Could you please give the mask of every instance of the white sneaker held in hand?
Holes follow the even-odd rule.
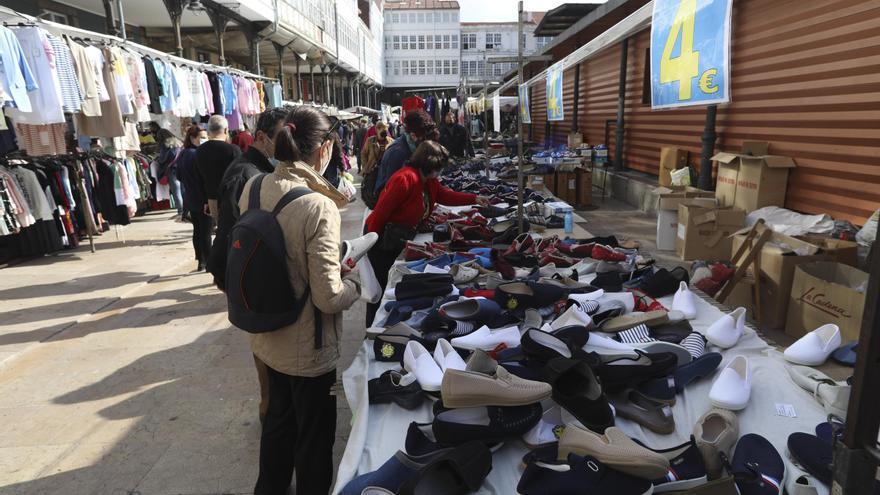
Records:
[[[746,308],[739,307],[730,313],[723,316],[707,328],[705,336],[710,343],[720,348],[727,349],[736,345],[744,333],[744,329],[746,313]]]
[[[378,303],[382,298],[383,294],[381,286],[375,275],[372,265],[369,258],[363,258],[357,265],[357,269],[360,277],[361,291],[361,295],[360,299],[370,303]]]
[[[342,241],[340,256],[341,264],[348,269],[353,269],[360,259],[367,254],[367,253],[378,240],[378,233],[370,232],[356,239]]]
[[[735,411],[744,409],[748,403],[751,391],[751,371],[748,359],[744,356],[740,355],[732,359],[720,373],[713,384],[709,393],[709,398],[712,404],[716,407]]]
[[[787,348],[784,352],[784,358],[788,361],[797,364],[809,366],[818,366],[824,363],[833,352],[841,346],[841,334],[838,326],[834,324],[826,324],[806,334]]]
[[[681,281],[678,291],[676,292],[674,296],[672,309],[683,313],[686,319],[691,320],[695,318],[697,313],[696,304],[693,293],[689,290],[687,282]]]

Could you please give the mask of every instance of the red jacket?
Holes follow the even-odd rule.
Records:
[[[366,220],[367,231],[381,234],[386,224],[390,222],[409,226],[415,228],[424,216],[424,208],[423,191],[427,189],[430,201],[430,208],[432,212],[437,203],[449,206],[459,206],[476,204],[476,194],[455,192],[444,186],[436,179],[430,179],[423,181],[419,173],[415,168],[405,165],[392,175],[381,194],[374,210]]]

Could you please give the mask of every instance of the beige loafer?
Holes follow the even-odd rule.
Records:
[[[713,409],[708,412],[698,419],[694,428],[694,436],[697,446],[701,453],[710,479],[719,478],[723,473],[723,465],[720,454],[723,453],[729,457],[738,438],[738,420],[736,415],[731,411],[720,409]]]
[[[546,383],[519,378],[500,366],[483,351],[477,350],[469,359],[465,370],[447,370],[443,375],[441,386],[441,395],[444,407],[451,408],[497,406],[516,406],[527,405],[539,402],[550,397],[552,392],[551,386]]]
[[[615,427],[607,428],[602,436],[579,425],[569,424],[565,428],[559,441],[558,454],[560,460],[567,459],[569,454],[573,453],[579,456],[592,456],[612,468],[625,473],[645,479],[652,480],[662,478],[666,475],[669,469],[669,462],[667,458],[640,445],[634,441],[621,430]]]

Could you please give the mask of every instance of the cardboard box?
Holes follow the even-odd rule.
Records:
[[[826,239],[833,242],[824,242],[825,238],[815,238],[815,243],[773,232],[763,247],[760,254],[761,280],[761,326],[772,329],[781,329],[785,327],[795,270],[797,266],[818,261],[841,261],[841,258],[850,260],[854,250],[857,262],[857,244],[845,241],[838,241],[847,244],[836,244],[834,239]],[[746,238],[745,231],[732,237],[731,259]],[[748,272],[750,277],[755,278],[751,265]]]
[[[858,340],[860,332],[868,279],[868,274],[850,266],[835,262],[816,262],[797,266],[792,287],[785,331],[790,336],[798,338],[824,324],[833,323],[840,327],[843,342]]]
[[[576,171],[577,181],[577,194],[576,205],[580,208],[586,208],[592,204],[592,176],[590,171],[586,169],[579,169]]]
[[[713,206],[715,200],[706,198],[698,198],[679,204],[676,249],[678,255],[684,260],[708,260],[725,259],[730,257],[731,241],[730,236],[742,228],[745,220],[745,211],[733,207],[721,208]]]
[[[554,193],[555,185],[555,174],[538,174],[536,175],[529,175],[525,178],[527,187],[537,191],[545,191]]]
[[[789,169],[796,166],[792,158],[785,156],[768,155],[769,144],[764,142],[747,142],[743,144],[742,154],[721,152],[711,158],[718,162],[718,177],[716,185],[716,195],[723,206],[734,206],[750,212],[765,206],[784,206]]]
[[[556,196],[563,201],[571,205],[576,204],[577,200],[577,175],[575,171],[563,172],[556,171]]]
[[[659,175],[659,183],[662,187],[671,185],[671,178],[669,174],[670,171],[688,167],[688,151],[673,147],[663,147],[661,149]]]
[[[806,234],[808,235],[796,236],[796,238],[817,246],[823,251],[831,254],[831,260],[839,262],[854,267],[858,267],[858,252],[859,248],[856,242],[830,238],[815,234]]]
[[[705,206],[716,206],[712,191],[705,191],[691,187],[675,187],[668,188],[658,188],[659,195],[658,200],[657,239],[657,249],[673,251],[676,249],[676,240],[678,224],[678,206],[695,198],[706,198],[712,200]]]
[[[573,132],[568,134],[567,145],[569,149],[573,149],[579,147],[583,142],[583,134],[578,132]]]

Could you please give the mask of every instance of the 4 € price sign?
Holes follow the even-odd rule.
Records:
[[[664,108],[722,103],[729,102],[730,33],[732,0],[654,0],[651,36],[651,74],[652,108]]]

